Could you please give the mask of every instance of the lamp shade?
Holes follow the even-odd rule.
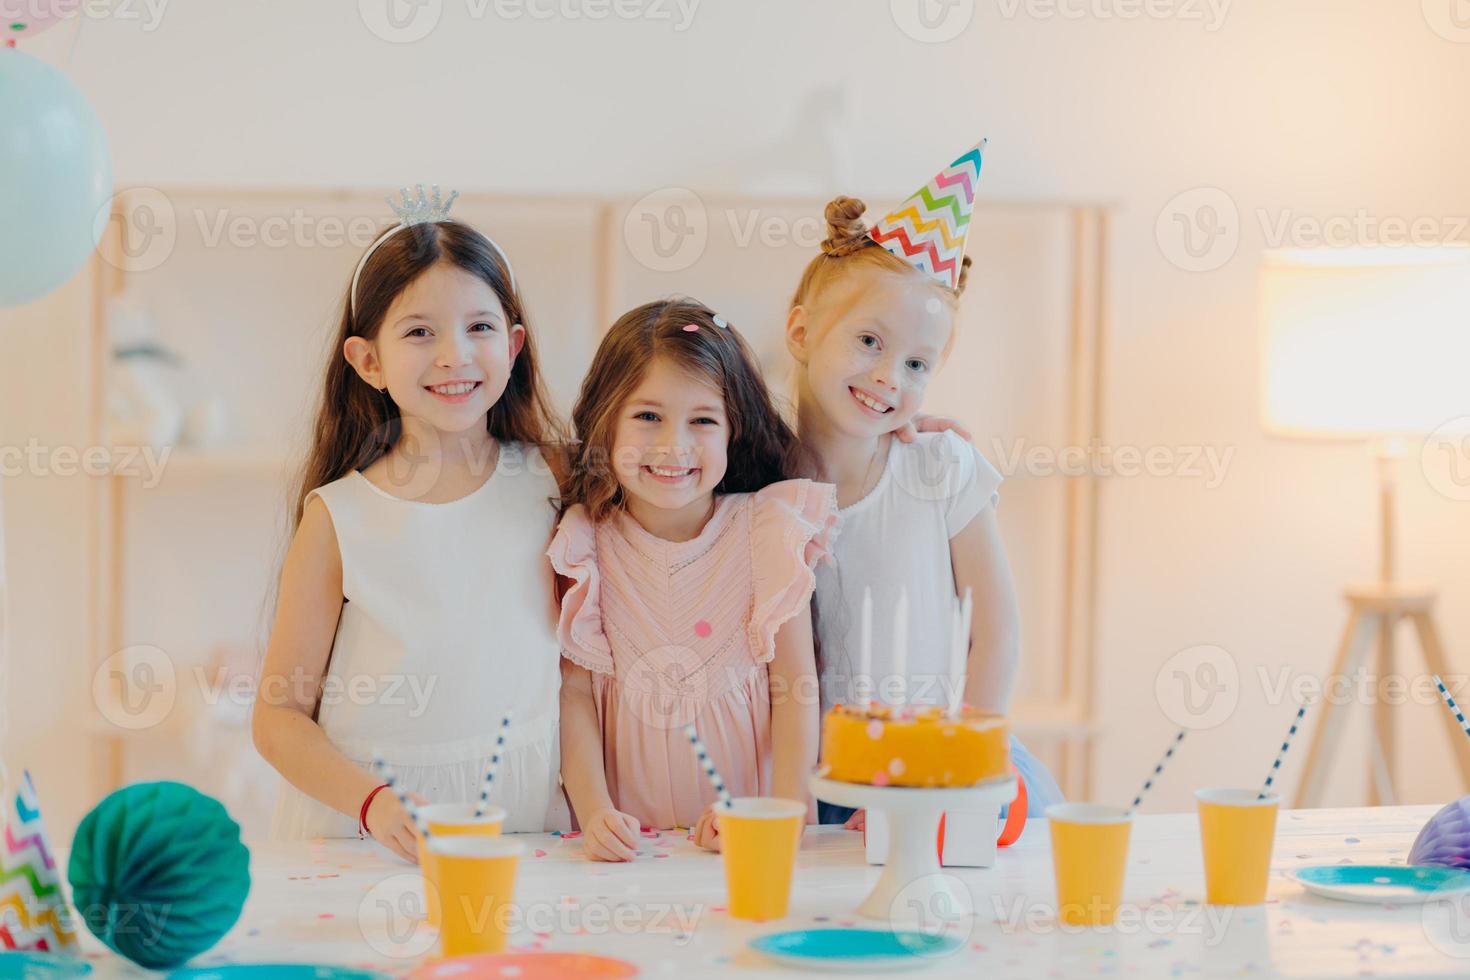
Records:
[[[1261,410],[1263,426],[1272,434],[1305,438],[1368,438],[1470,428],[1470,247],[1445,245],[1277,250],[1266,252],[1261,273]]]

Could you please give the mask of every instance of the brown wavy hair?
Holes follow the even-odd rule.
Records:
[[[827,238],[821,243],[821,252],[807,264],[790,304],[791,308],[805,304],[824,287],[840,276],[860,267],[869,267],[900,273],[924,274],[905,260],[894,255],[871,238],[867,224],[861,219],[867,207],[862,200],[840,195],[826,205]],[[962,261],[956,288],[951,290],[932,280],[935,288],[955,301],[962,295],[967,285],[971,259],[966,255]]]
[[[655,359],[664,358],[722,392],[730,428],[727,471],[714,492],[718,494],[753,492],[773,483],[803,475],[808,463],[795,433],[778,412],[749,346],[734,327],[715,325],[715,313],[697,300],[678,296],[644,304],[622,315],[602,339],[573,410],[572,419],[578,444],[574,448],[563,498],[563,510],[581,502],[595,521],[605,520],[626,504],[612,466],[613,441],[619,414]],[[684,330],[688,324],[698,325],[698,331]]]
[[[502,252],[471,226],[452,221],[413,225],[389,237],[369,258],[360,275],[354,313],[349,283],[334,344],[328,358],[310,451],[292,494],[291,529],[299,526],[308,492],[367,466],[393,449],[401,434],[400,412],[387,393],[379,391],[362,379],[344,357],[343,348],[348,337],[376,338],[391,304],[413,281],[438,262],[448,263],[479,278],[494,291],[510,322],[525,326],[524,346],[514,360],[506,390],[487,414],[487,430],[498,441],[518,441],[554,451],[565,441],[564,425],[555,414],[540,375],[534,333]]]

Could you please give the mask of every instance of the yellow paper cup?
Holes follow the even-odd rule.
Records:
[[[1274,793],[1258,800],[1258,790],[1217,788],[1196,791],[1206,880],[1207,903],[1217,905],[1255,905],[1265,902],[1279,799]]]
[[[1089,926],[1112,924],[1120,904],[1133,818],[1124,808],[1100,804],[1064,803],[1049,806],[1044,813],[1050,823],[1058,918],[1063,924]]]
[[[475,817],[476,804],[447,803],[426,805],[419,808],[419,814],[427,824],[431,835],[436,837],[463,836],[495,837],[500,835],[507,812],[503,807],[490,805],[483,816]],[[434,856],[426,849],[423,836],[415,832],[421,871],[423,875],[427,922],[437,928],[440,923],[440,909],[438,892],[431,884],[431,872],[429,866]]]
[[[776,798],[735,798],[730,809],[715,805],[727,885],[729,914],[736,918],[759,921],[779,919],[787,914],[795,860],[807,812],[806,804],[792,800]]]
[[[431,838],[426,849],[431,858],[426,870],[426,891],[437,889],[441,902],[440,946],[443,957],[501,952],[506,948],[508,917],[512,904],[519,857],[524,850],[524,844],[507,838],[459,835]]]

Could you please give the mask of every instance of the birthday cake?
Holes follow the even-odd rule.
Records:
[[[823,726],[823,761],[829,779],[857,784],[930,788],[972,786],[985,781],[1009,775],[1008,727],[1004,717],[965,707],[952,717],[940,707],[849,706],[838,704],[827,713]]]

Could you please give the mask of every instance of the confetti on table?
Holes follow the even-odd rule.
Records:
[[[1345,838],[1345,843],[1350,844],[1356,844],[1361,843],[1361,839],[1354,837]]]
[[[538,848],[533,851],[533,856],[537,858],[541,858],[547,856],[547,852],[542,849]]]

